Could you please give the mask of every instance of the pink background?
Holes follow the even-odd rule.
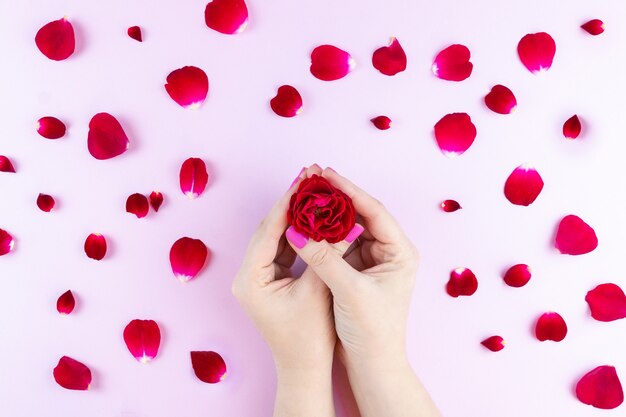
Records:
[[[266,346],[232,296],[229,289],[251,232],[303,165],[316,162],[347,175],[386,204],[418,246],[423,256],[408,327],[410,360],[446,417],[596,416],[623,415],[625,407],[606,413],[578,403],[571,389],[580,376],[597,365],[613,364],[626,382],[626,321],[602,324],[591,319],[583,296],[597,284],[610,281],[626,286],[623,266],[626,190],[622,165],[626,53],[626,6],[617,1],[342,1],[249,0],[251,22],[243,35],[224,36],[205,27],[203,13],[206,2],[4,0],[0,4],[2,51],[2,128],[0,153],[12,158],[19,173],[0,175],[0,226],[16,236],[16,251],[1,258],[0,416],[35,416],[148,417],[183,416],[270,416],[275,386],[274,363]],[[131,139],[130,151],[116,159],[98,162],[88,154],[86,144],[88,119],[101,110],[117,116]],[[444,113],[468,111],[479,131],[473,147],[461,157],[449,160],[437,149],[431,128]],[[210,78],[210,97],[198,111],[183,110],[168,97],[163,87],[167,73],[188,64],[203,68]],[[168,261],[169,246],[182,235],[200,238],[212,249],[213,259],[196,280],[184,285],[173,278]],[[597,251],[577,258],[557,254],[551,244],[558,219],[572,212],[593,225],[601,241]],[[51,62],[38,51],[33,40],[39,26],[66,15],[74,23],[78,50],[65,62]],[[134,361],[121,339],[124,326],[134,318],[155,319],[164,336],[159,356],[147,366]],[[358,67],[344,79],[327,84],[312,77],[308,69],[311,48],[327,42],[352,52]],[[534,77],[518,61],[515,45],[524,34],[547,30],[558,44],[553,69]],[[511,170],[525,162],[535,165],[547,184],[536,202],[528,208],[510,205],[501,189]],[[454,42],[469,46],[475,68],[471,78],[458,84],[439,80],[429,71],[435,52]],[[53,382],[52,369],[63,354],[73,357],[90,366],[95,378],[90,392],[65,391]],[[178,168],[191,155],[209,162],[211,183],[198,200],[189,200],[178,190]],[[230,368],[225,382],[206,385],[192,375],[189,350],[215,350],[222,354]],[[408,70],[393,77],[382,76],[371,65],[371,54],[393,36],[399,39],[409,57]],[[304,97],[304,113],[289,121],[272,114],[268,102],[280,84],[296,85]],[[571,331],[562,343],[538,342],[531,334],[536,317],[548,309],[562,313]],[[479,289],[474,296],[454,300],[443,291],[450,269],[468,266],[478,275]],[[155,188],[165,193],[162,210],[140,221],[123,210],[126,197],[133,192],[150,193]],[[513,89],[520,104],[516,113],[505,117],[486,110],[481,98],[498,82]],[[58,116],[68,124],[68,136],[54,142],[40,138],[34,129],[35,120],[44,115]],[[527,287],[515,289],[503,285],[501,273],[519,261],[531,265],[534,275]],[[86,258],[81,245],[90,232],[107,235],[110,251],[101,263]],[[563,121],[577,112],[585,128],[581,140],[565,141],[560,132]],[[55,311],[56,297],[69,288],[77,295],[77,310],[62,318]],[[58,209],[51,213],[39,212],[34,201],[40,191],[57,197]],[[504,336],[508,347],[494,355],[478,343],[495,333]],[[578,27],[591,18],[603,18],[608,30],[593,38]],[[391,131],[376,131],[368,121],[380,113],[395,120]],[[447,198],[458,199],[464,210],[449,215],[440,211],[437,204]],[[144,43],[136,43],[124,33],[132,24],[143,27]]]

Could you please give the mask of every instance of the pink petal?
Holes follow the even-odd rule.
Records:
[[[445,212],[450,213],[450,212],[454,212],[462,208],[460,204],[457,201],[453,200],[444,200],[440,205],[441,209]]]
[[[170,262],[173,273],[181,282],[186,282],[196,277],[205,264],[208,256],[208,250],[205,244],[200,240],[187,237],[182,237],[173,244],[170,251]]]
[[[511,203],[516,205],[527,206],[533,203],[543,189],[544,183],[537,170],[530,166],[525,164],[514,169],[505,182],[504,191],[505,196]]]
[[[549,312],[542,314],[536,322],[535,331],[536,338],[540,341],[544,341],[549,340],[559,342],[565,338],[567,334],[567,326],[562,316],[555,312]]]
[[[297,89],[289,85],[283,85],[278,88],[276,96],[270,100],[270,106],[277,115],[284,117],[293,117],[301,113],[303,104],[301,96]]]
[[[322,45],[315,48],[311,54],[311,62],[310,71],[312,75],[321,80],[326,81],[331,81],[340,79],[344,77],[355,67],[355,63],[350,54],[347,52],[331,45]]]
[[[475,125],[473,124],[469,115],[465,113],[450,113],[439,120],[434,127],[435,138],[440,149],[445,155],[450,157],[462,154],[469,149],[477,135],[477,131]]]
[[[555,247],[561,254],[576,255],[580,255],[588,253],[594,250],[598,245],[598,240],[594,230],[578,216],[572,215],[566,215],[561,221],[558,226],[555,242]]]
[[[150,201],[150,204],[156,213],[158,211],[162,204],[164,198],[162,193],[157,191],[153,191],[150,195],[149,197]]]
[[[4,155],[0,155],[0,172],[10,173],[14,173],[16,172],[14,167],[10,159]]]
[[[495,85],[485,97],[484,100],[487,107],[495,113],[504,114],[509,114],[515,111],[517,106],[516,98],[511,90],[505,86],[501,85]]]
[[[491,351],[493,352],[497,352],[503,349],[504,349],[505,345],[504,339],[500,336],[495,335],[497,336],[492,336],[482,341],[481,344]]]
[[[248,10],[244,0],[212,0],[207,5],[205,11],[205,23],[210,28],[224,34],[237,34],[244,31],[248,23]]]
[[[384,75],[392,76],[405,70],[407,65],[407,57],[403,49],[398,41],[395,37],[392,37],[388,46],[381,47],[374,52],[372,58],[372,65]]]
[[[626,318],[626,296],[623,291],[618,285],[611,283],[605,283],[598,286],[587,293],[585,299],[589,306],[593,318],[599,321],[608,322]]]
[[[127,197],[126,204],[126,212],[136,215],[137,218],[141,218],[145,217],[148,213],[149,209],[149,203],[147,198],[143,194],[135,193]]]
[[[192,365],[195,375],[202,381],[210,384],[221,382],[226,376],[226,371],[227,373],[226,365],[222,357],[218,353],[211,351],[190,351]]]
[[[88,141],[88,150],[93,157],[99,160],[104,160],[112,158],[122,154],[129,148],[129,140],[124,131],[121,125],[115,117],[107,113],[98,113],[92,117],[89,124]]]
[[[385,130],[389,129],[392,125],[392,122],[390,118],[386,116],[382,115],[378,116],[371,119],[370,120],[375,127],[380,130]]]
[[[601,409],[612,409],[616,408],[622,404],[624,399],[623,389],[615,368],[612,366],[605,365],[597,367],[589,372],[580,379],[576,386],[576,397],[583,403]]]
[[[68,315],[74,310],[75,306],[75,299],[70,289],[60,296],[57,300],[57,311],[62,315]]]
[[[6,231],[2,229],[0,229],[0,256],[5,255],[12,251],[14,249],[15,241],[12,235],[10,234]]]
[[[133,26],[128,28],[127,33],[129,37],[139,42],[142,42],[142,35],[141,28],[138,26]]]
[[[199,158],[189,158],[182,164],[179,177],[181,191],[190,198],[196,198],[202,194],[205,189],[208,182],[208,175],[204,161]]]
[[[478,287],[478,282],[476,277],[470,269],[461,267],[451,271],[449,280],[446,287],[446,290],[449,295],[453,297],[464,296],[470,296],[474,294]]]
[[[595,36],[600,34],[604,32],[605,28],[605,26],[602,20],[597,19],[593,19],[581,25],[581,28],[590,34]]]
[[[53,197],[49,195],[39,193],[38,197],[36,202],[39,209],[45,212],[49,212],[53,209],[55,205],[55,201]]]
[[[185,66],[173,71],[167,76],[165,88],[170,97],[178,104],[184,108],[189,109],[198,109],[206,100],[209,88],[209,81],[205,72],[200,68],[193,66]]]
[[[565,138],[571,140],[575,139],[580,135],[582,128],[580,120],[577,115],[573,115],[564,123],[563,128],[563,134]]]
[[[49,139],[56,139],[60,138],[64,136],[66,132],[66,126],[62,121],[57,118],[49,116],[47,116],[39,119],[37,123],[37,132],[43,137]]]
[[[92,378],[90,369],[82,363],[66,356],[62,356],[53,371],[53,375],[55,380],[61,387],[72,390],[88,390],[91,383]]]
[[[531,270],[529,266],[525,264],[518,264],[509,268],[506,272],[503,278],[504,282],[508,285],[512,287],[522,287],[528,283],[531,278]]]
[[[143,363],[148,362],[156,357],[160,345],[161,335],[159,327],[155,321],[151,320],[144,320],[134,319],[125,328],[123,334],[124,340],[128,349],[135,359]]]
[[[547,71],[552,65],[556,50],[556,45],[552,37],[548,34],[544,32],[528,34],[523,37],[518,44],[517,50],[520,59],[524,66],[530,71],[535,74]]]
[[[437,54],[432,66],[432,71],[434,75],[443,80],[456,81],[462,81],[468,78],[471,74],[473,69],[473,65],[470,61],[470,51],[465,45],[455,44],[444,49]]]
[[[92,259],[97,260],[102,260],[106,254],[107,249],[107,245],[106,240],[104,236],[98,233],[91,233],[87,238],[84,245],[84,249],[87,256]]]
[[[75,40],[73,26],[66,17],[49,23],[40,28],[35,37],[35,42],[39,50],[47,57],[52,60],[58,61],[63,60],[71,56],[75,48]]]

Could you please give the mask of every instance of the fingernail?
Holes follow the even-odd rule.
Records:
[[[351,244],[353,242],[363,233],[364,229],[360,224],[355,224],[355,225],[348,234],[344,240]]]
[[[331,167],[328,167],[326,168],[334,173],[336,173],[338,172]]]
[[[285,234],[287,239],[295,246],[299,249],[302,249],[307,244],[308,240],[309,239],[305,236],[296,231],[293,226],[290,226],[287,230]]]
[[[300,178],[302,174],[306,169],[307,168],[303,167],[296,178],[293,180],[291,184],[288,188],[291,188]]]

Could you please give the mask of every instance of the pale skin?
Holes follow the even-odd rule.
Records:
[[[439,413],[409,364],[405,345],[407,317],[418,263],[417,251],[395,220],[380,202],[330,168],[322,170],[317,164],[303,170],[295,182],[276,203],[253,236],[233,285],[233,292],[268,344],[274,357],[278,379],[274,413],[274,417],[335,417],[332,393],[332,363],[335,355],[345,365],[351,386],[362,417],[440,417]],[[289,232],[286,214],[291,196],[301,180],[314,174],[320,175],[351,197],[357,213],[359,240],[330,244],[325,241],[317,242]],[[293,277],[290,269],[297,255],[308,265],[301,277]]]

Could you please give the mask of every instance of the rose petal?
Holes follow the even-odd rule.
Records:
[[[501,114],[508,114],[512,113],[516,110],[517,104],[516,98],[511,90],[505,86],[501,85],[495,85],[487,95],[485,96],[484,101],[487,107],[494,112]]]
[[[386,116],[382,115],[378,116],[371,119],[370,120],[375,127],[380,130],[385,130],[389,129],[392,125],[392,122],[390,118]]]
[[[61,387],[72,390],[88,390],[92,379],[91,372],[87,366],[80,362],[67,356],[62,356],[53,371],[53,375],[55,380]]]
[[[563,134],[565,138],[571,140],[576,139],[580,135],[582,128],[581,123],[577,115],[573,115],[564,123],[563,128]]]
[[[466,113],[450,113],[439,120],[434,127],[434,132],[437,143],[440,149],[445,155],[450,157],[462,154],[469,149],[477,135],[477,131],[475,126],[472,122],[470,116]]]
[[[470,269],[461,267],[462,268],[457,268],[451,271],[449,280],[446,286],[446,290],[449,295],[453,297],[466,296],[470,296],[474,294],[478,287],[478,282],[476,276]]]
[[[173,244],[170,251],[170,262],[173,273],[181,282],[186,282],[196,277],[205,264],[208,256],[208,250],[205,244],[200,240],[187,237],[182,237]]]
[[[441,209],[445,212],[450,213],[450,212],[454,212],[462,208],[460,204],[457,201],[453,200],[444,200],[440,205]]]
[[[505,345],[504,339],[500,336],[495,335],[488,338],[482,341],[481,344],[491,351],[493,352],[497,352],[503,349],[504,349]]]
[[[536,169],[526,164],[524,164],[514,169],[507,179],[504,186],[504,192],[505,196],[511,203],[516,205],[527,206],[533,203],[543,189],[544,183]]]
[[[37,205],[39,209],[45,212],[49,212],[53,209],[55,205],[55,201],[53,197],[49,195],[40,193],[36,201]]]
[[[405,70],[407,65],[407,57],[402,47],[396,38],[392,37],[389,44],[376,50],[373,54],[372,59],[372,65],[384,75],[392,76]]]
[[[92,117],[89,124],[88,141],[88,150],[93,157],[99,160],[104,160],[112,158],[122,154],[129,148],[129,140],[124,131],[121,125],[115,117],[107,113],[98,113]]]
[[[605,28],[605,26],[602,20],[597,19],[593,19],[581,25],[581,28],[590,34],[595,36],[600,34],[604,32]]]
[[[580,217],[573,215],[566,215],[560,222],[558,226],[555,242],[555,247],[561,254],[576,255],[580,255],[588,253],[597,248],[598,244],[598,239],[593,228],[583,221]]]
[[[528,283],[532,276],[530,267],[525,264],[517,264],[512,266],[508,269],[504,275],[503,279],[506,284],[512,287],[522,287]]]
[[[623,389],[615,368],[613,366],[605,365],[597,367],[586,374],[579,380],[576,386],[576,397],[583,403],[601,409],[613,409],[621,405],[624,399]]]
[[[589,306],[593,318],[599,321],[608,322],[626,318],[626,296],[623,291],[618,285],[611,283],[605,283],[598,286],[588,292],[585,299]]]
[[[49,139],[56,139],[60,138],[64,136],[66,132],[66,126],[62,121],[57,118],[49,116],[47,116],[39,119],[36,127],[39,134],[43,137]]]
[[[198,109],[206,100],[209,88],[209,81],[205,72],[200,68],[193,66],[185,66],[171,72],[167,77],[164,87],[171,98],[178,104],[184,108],[189,109]]]
[[[540,33],[528,34],[523,37],[518,44],[517,49],[519,57],[524,66],[530,71],[535,74],[547,71],[552,65],[556,50],[556,45],[552,37],[548,34],[544,32],[538,32]]]
[[[157,191],[153,191],[150,195],[149,197],[150,201],[150,204],[156,213],[158,211],[162,204],[164,198],[162,193]]]
[[[107,245],[106,240],[104,236],[98,233],[92,233],[87,237],[84,245],[84,249],[87,256],[92,259],[97,260],[102,260],[106,254],[107,249]]]
[[[331,81],[340,79],[346,76],[355,66],[355,62],[349,53],[332,45],[322,45],[315,48],[311,54],[311,62],[310,71],[312,75],[321,80],[326,81]]]
[[[5,255],[12,251],[14,249],[15,241],[12,235],[7,232],[6,230],[0,229],[0,256]]]
[[[151,320],[146,320],[134,319],[125,328],[123,334],[124,340],[129,351],[136,359],[142,363],[146,363],[155,358],[159,349],[161,339],[161,335],[159,327],[155,321]]]
[[[135,193],[127,197],[126,204],[126,212],[136,215],[137,218],[141,218],[145,217],[148,213],[149,209],[149,203],[147,198],[143,194]]]
[[[459,44],[454,44],[440,51],[437,55],[432,66],[432,71],[434,75],[443,80],[456,81],[462,81],[468,78],[471,74],[473,69],[473,65],[470,61],[470,51],[466,46]]]
[[[129,37],[139,42],[142,42],[142,35],[141,28],[138,26],[133,26],[128,28],[127,33]]]
[[[71,23],[65,18],[50,22],[39,29],[35,37],[35,42],[39,50],[49,59],[58,61],[63,60],[71,56],[75,48],[75,40],[73,27]]]
[[[562,316],[555,312],[549,312],[542,314],[536,322],[535,331],[536,338],[540,341],[544,341],[549,340],[559,342],[565,338],[567,334],[567,326]]]
[[[248,22],[248,10],[244,0],[213,0],[207,4],[205,11],[205,23],[210,28],[224,34],[237,34],[243,32],[247,26]]]
[[[222,381],[226,376],[227,368],[226,370],[226,365],[222,357],[218,353],[211,351],[191,351],[190,353],[193,370],[198,379],[204,382],[213,384]]]
[[[10,159],[4,155],[0,155],[0,172],[10,173],[14,173],[16,172],[14,167]]]
[[[179,176],[180,187],[182,192],[190,198],[196,198],[202,194],[205,189],[208,182],[208,175],[204,161],[199,158],[189,158],[182,164]]]
[[[303,104],[301,96],[297,89],[289,85],[283,85],[278,88],[276,96],[270,100],[270,106],[277,115],[284,117],[293,117],[301,113]]]
[[[75,306],[75,299],[70,289],[57,298],[57,305],[56,303],[57,311],[62,315],[68,315],[74,310]]]

